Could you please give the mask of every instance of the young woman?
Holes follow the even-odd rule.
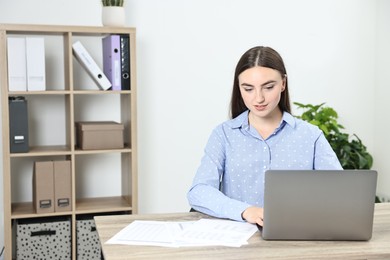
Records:
[[[289,97],[287,73],[281,56],[272,48],[259,46],[249,49],[240,59],[236,67],[231,100],[231,119],[221,124],[214,129],[205,148],[205,152],[187,196],[189,203],[193,209],[216,217],[230,219],[263,225],[264,174],[266,170],[273,169],[342,169],[335,153],[319,128],[292,116]]]

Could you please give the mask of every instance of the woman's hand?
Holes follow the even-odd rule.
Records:
[[[257,224],[261,226],[263,226],[263,208],[261,208],[252,206],[250,207],[249,207],[245,210],[242,213],[242,218],[248,222],[253,224]]]

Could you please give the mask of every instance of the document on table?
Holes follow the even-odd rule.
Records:
[[[257,231],[257,227],[252,224],[227,220],[209,219],[203,219],[193,222],[178,222],[156,221],[144,221],[136,220],[120,231],[105,243],[110,244],[145,245],[172,247],[193,246],[199,246],[216,245],[238,247],[244,244],[247,244],[247,240]]]
[[[173,247],[177,247],[174,243],[174,237],[179,234],[183,231],[185,225],[190,225],[191,223],[172,222],[158,221],[142,221],[136,220],[130,224],[120,231],[109,240],[105,243],[110,244],[117,244],[140,245],[151,245]]]

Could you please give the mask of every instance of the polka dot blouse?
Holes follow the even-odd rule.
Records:
[[[217,217],[242,221],[241,214],[247,207],[252,206],[263,207],[264,187],[264,173],[270,169],[302,169],[306,170],[317,169],[342,169],[335,153],[319,128],[295,117],[285,111],[282,120],[278,128],[265,141],[252,126],[248,125],[248,111],[244,111],[241,115],[218,126],[214,129],[205,148],[205,152],[195,176],[191,187],[187,195],[189,203],[195,210]]]

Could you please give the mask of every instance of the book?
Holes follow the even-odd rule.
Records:
[[[8,70],[8,83],[9,91],[27,91],[27,83],[26,50],[26,41],[25,37],[7,37],[7,48]]]
[[[121,62],[122,86],[122,90],[129,90],[131,89],[130,76],[130,48],[129,35],[123,34],[121,35],[120,36],[120,46]]]
[[[121,90],[122,83],[121,76],[121,63],[120,40],[120,35],[108,35],[102,39],[103,49],[103,71],[110,81],[112,85],[112,90]]]
[[[75,56],[78,61],[91,77],[98,85],[102,90],[107,90],[111,87],[111,83],[110,82],[101,69],[85,48],[80,41],[76,41],[78,42],[73,43],[72,47],[74,56]]]
[[[27,76],[27,91],[43,91],[46,89],[45,68],[45,54],[44,37],[26,37],[26,54]]]

